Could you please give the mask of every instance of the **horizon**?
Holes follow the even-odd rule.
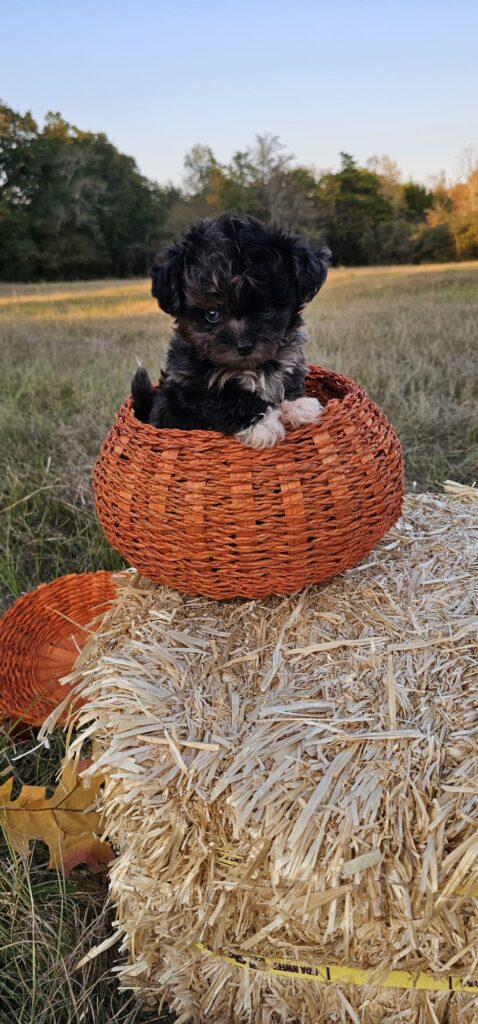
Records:
[[[191,0],[184,0],[174,7],[146,0],[139,15],[128,0],[105,0],[100,10],[89,0],[79,10],[65,11],[49,0],[38,9],[32,0],[24,0],[22,23],[14,10],[3,12],[4,37],[11,43],[3,61],[1,93],[4,103],[23,114],[29,109],[40,127],[47,111],[59,111],[66,121],[85,131],[102,132],[122,152],[133,157],[142,173],[163,185],[182,182],[184,157],[196,143],[210,147],[221,165],[228,162],[235,151],[250,148],[256,135],[277,135],[296,164],[322,171],[339,169],[341,151],[349,153],[364,167],[370,158],[387,156],[396,163],[404,179],[429,184],[444,174],[447,183],[458,180],[477,156],[477,129],[469,100],[478,85],[478,64],[475,53],[478,6],[459,0],[449,18],[449,7],[441,0],[423,3],[418,11],[406,0],[399,9],[374,2],[360,12],[350,0],[337,11],[310,0],[293,5],[268,0],[255,10],[252,0],[245,0],[240,10],[209,0],[198,9]],[[28,35],[24,30],[24,13],[28,12]]]

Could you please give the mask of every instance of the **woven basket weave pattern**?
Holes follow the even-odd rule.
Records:
[[[210,598],[257,597],[295,592],[306,585],[323,581],[358,563],[399,517],[403,493],[403,461],[400,442],[381,409],[350,379],[313,366],[307,380],[307,392],[328,405],[318,423],[290,431],[282,442],[271,449],[253,450],[215,432],[159,430],[135,419],[130,399],[121,408],[99,454],[94,473],[97,512],[106,536],[114,548],[151,581]]]
[[[72,574],[61,577],[47,584],[42,584],[33,591],[19,598],[0,620],[0,712],[33,724],[41,724],[47,716],[68,693],[68,689],[57,681],[70,672],[80,650],[88,638],[89,630],[81,628],[87,626],[94,630],[100,623],[95,621],[107,610],[116,593],[111,572],[100,571],[96,573]]]

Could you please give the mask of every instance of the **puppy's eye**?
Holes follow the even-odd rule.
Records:
[[[263,308],[262,313],[263,317],[267,319],[272,318],[275,312],[275,308],[271,306],[267,306]]]
[[[215,324],[220,320],[221,316],[220,312],[217,310],[207,310],[204,314],[206,321],[211,324]]]

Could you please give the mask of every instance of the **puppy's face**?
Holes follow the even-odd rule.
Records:
[[[230,369],[253,369],[275,359],[280,348],[284,343],[294,315],[293,302],[279,304],[272,295],[269,302],[252,295],[230,296],[223,291],[219,294],[209,293],[205,295],[188,296],[186,308],[178,317],[178,328],[183,337],[202,355],[215,365]]]
[[[162,309],[174,316],[180,333],[202,358],[227,369],[253,369],[277,359],[291,332],[300,322],[300,308],[315,295],[326,278],[330,250],[311,245],[278,229],[265,226],[254,218],[236,215],[223,215],[217,219],[203,221],[192,227],[183,240],[162,251],[153,270],[153,293]]]

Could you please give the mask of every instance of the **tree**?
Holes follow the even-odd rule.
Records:
[[[141,175],[133,158],[118,152],[105,135],[82,131],[66,122],[59,113],[49,112],[41,131],[29,114],[21,115],[2,104],[0,110],[0,278],[20,280],[101,276],[107,274],[121,276],[145,273],[152,251],[164,240],[164,227],[170,208],[178,193],[172,186],[160,187]]]
[[[34,265],[34,253],[30,236],[29,207],[32,191],[32,176],[33,148],[37,135],[38,127],[29,111],[23,116],[0,102],[0,277],[6,277],[18,274],[18,279],[29,279]]]
[[[379,182],[381,192],[392,204],[397,209],[399,208],[403,192],[402,175],[396,162],[388,155],[370,157],[367,161],[367,169],[376,176]]]
[[[433,202],[433,194],[424,186],[409,180],[403,187],[401,205],[401,211],[404,218],[410,221],[419,222],[423,222],[428,211],[432,208]]]
[[[416,240],[415,261],[420,263],[423,262],[439,263],[452,261],[456,259],[456,249],[452,233],[449,224],[445,223],[439,223],[433,226],[425,226],[420,232]]]
[[[211,216],[223,211],[248,212],[267,222],[276,222],[291,230],[312,233],[317,225],[317,180],[309,168],[291,167],[292,155],[287,153],[276,135],[257,135],[253,145],[249,150],[235,152],[228,165],[220,165],[210,147],[196,145],[185,156],[184,192],[172,206],[168,220],[168,226],[173,234],[183,230],[192,221],[198,217]]]
[[[197,144],[185,155],[184,162],[184,176],[183,187],[186,197],[194,197],[201,194],[205,194],[210,186],[211,180],[216,172],[221,169],[210,147]]]
[[[354,265],[380,262],[380,236],[383,225],[392,222],[394,214],[393,206],[390,200],[383,195],[378,176],[369,170],[359,167],[352,156],[344,152],[341,155],[342,166],[337,174],[327,173],[319,180],[319,195],[325,212],[327,237],[332,249],[334,260],[337,264]]]
[[[104,133],[87,132],[67,122],[59,112],[48,112],[41,129],[28,111],[24,115],[0,103],[0,278],[6,280],[56,279],[144,274],[155,250],[182,232],[192,221],[224,211],[250,213],[269,223],[275,222],[292,231],[320,239],[331,246],[335,263],[353,265],[478,258],[478,164],[474,155],[468,152],[461,180],[451,187],[440,177],[428,188],[411,180],[404,183],[398,165],[388,156],[372,157],[364,168],[353,157],[343,151],[339,171],[318,173],[296,163],[277,135],[257,135],[249,148],[235,152],[227,165],[219,162],[209,146],[197,144],[185,155],[183,187],[157,184],[141,174],[133,158],[119,152]]]
[[[473,212],[466,216],[454,218],[451,222],[450,227],[456,250],[456,257],[460,260],[465,260],[478,259],[478,212]]]
[[[37,125],[30,112],[21,115],[5,105],[0,103],[0,184],[2,188],[2,202],[10,201],[14,205],[19,205],[29,200],[27,184],[28,180],[29,160],[32,144],[36,139],[38,131]]]
[[[467,163],[467,177],[449,190],[452,207],[452,214],[449,221],[455,244],[458,259],[478,259],[478,162],[473,162],[469,153]]]

